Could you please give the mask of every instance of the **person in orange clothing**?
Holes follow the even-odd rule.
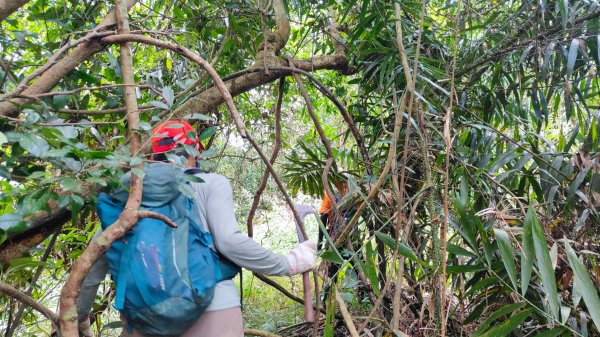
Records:
[[[319,212],[321,221],[327,230],[329,234],[332,238],[339,228],[341,224],[335,219],[334,214],[333,206],[329,197],[326,192],[323,197],[323,198]],[[339,179],[333,183],[337,191],[334,191],[334,195],[337,203],[348,193],[348,184],[346,180]],[[325,243],[323,240],[324,235],[322,231],[319,231],[319,237],[318,239],[319,249],[323,248]]]

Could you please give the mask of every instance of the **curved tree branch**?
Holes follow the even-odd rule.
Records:
[[[80,64],[93,55],[103,50],[104,46],[95,39],[80,45],[74,50],[48,69],[32,84],[22,92],[25,95],[32,95],[50,91],[57,83]],[[30,103],[33,99],[21,98],[0,102],[0,117],[5,116],[14,117],[20,112],[20,106]],[[85,36],[91,35],[116,23],[115,13],[114,8],[101,22],[94,30]],[[126,0],[127,8],[131,8],[137,0]]]
[[[4,21],[4,20],[14,12],[24,5],[30,1],[28,0],[0,0],[0,22]]]
[[[0,293],[3,293],[31,307],[42,314],[52,322],[52,324],[56,326],[58,318],[54,312],[42,305],[38,302],[28,295],[9,285],[4,283],[0,283]]]

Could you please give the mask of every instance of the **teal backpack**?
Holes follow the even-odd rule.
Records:
[[[162,163],[150,164],[145,170],[141,209],[157,212],[166,216],[179,226],[173,229],[160,220],[148,218],[142,219],[120,240],[114,242],[106,254],[112,278],[116,284],[115,307],[127,320],[129,330],[134,329],[145,335],[162,336],[177,336],[183,334],[201,315],[212,301],[215,284],[221,281],[233,278],[239,271],[239,267],[223,259],[211,248],[212,238],[201,226],[201,220],[195,200],[180,192],[181,185],[189,184],[184,175],[198,173],[198,170],[184,171],[180,168]],[[130,173],[127,173],[121,181],[123,187],[118,189],[112,194],[101,193],[98,198],[97,211],[104,230],[116,221],[123,209],[128,196]]]

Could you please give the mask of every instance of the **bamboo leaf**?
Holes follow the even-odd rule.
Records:
[[[532,228],[533,240],[537,264],[538,269],[547,298],[549,302],[552,315],[555,319],[559,319],[560,310],[554,271],[552,265],[547,242],[545,236],[545,234],[534,213],[533,215],[534,221],[532,221]],[[534,208],[530,207],[530,211]]]
[[[600,330],[600,299],[596,288],[585,266],[577,256],[576,252],[573,250],[568,242],[564,239],[565,249],[569,262],[573,271],[576,283],[574,283],[574,287],[576,286],[581,295],[591,317],[597,329]]]
[[[560,327],[562,328],[557,328],[545,331],[535,335],[535,336],[532,337],[554,337],[559,336],[565,332],[566,330],[567,329]]]
[[[508,319],[502,323],[496,326],[489,330],[485,333],[479,336],[484,337],[490,337],[507,336],[521,325],[525,320],[531,313],[533,309],[526,309],[512,316]]]
[[[494,232],[499,248],[503,263],[513,286],[514,291],[518,291],[517,280],[516,265],[513,252],[510,241],[510,239],[506,231],[499,229],[494,228]]]
[[[578,39],[573,39],[571,42],[568,54],[567,63],[567,67],[566,72],[568,79],[573,73],[575,64],[577,57],[579,47],[579,43]]]
[[[558,0],[559,9],[561,14],[561,20],[563,29],[567,29],[566,28],[568,22],[569,14],[569,1],[567,0]]]
[[[550,61],[551,61],[551,57],[554,51],[556,44],[555,42],[551,42],[546,48],[544,54],[544,58],[541,67],[542,76],[546,76]]]
[[[415,262],[416,262],[425,267],[429,267],[429,265],[424,261],[418,258],[411,248],[401,242],[397,242],[398,246],[398,253],[403,256]],[[395,249],[396,241],[390,236],[378,231],[375,231],[375,235],[385,244],[392,249]]]
[[[516,303],[507,305],[493,312],[487,319],[483,321],[477,329],[472,335],[472,337],[480,336],[481,334],[485,332],[494,321],[500,318],[505,315],[509,314],[523,307],[526,304],[522,302],[520,303]]]
[[[529,283],[530,282],[533,265],[534,253],[534,247],[532,235],[532,225],[534,221],[536,221],[534,212],[533,208],[529,208],[524,222],[522,242],[521,263],[521,293],[523,296],[526,294]]]

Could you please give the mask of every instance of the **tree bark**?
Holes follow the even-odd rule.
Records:
[[[4,21],[10,15],[21,7],[25,5],[30,0],[0,0],[0,22]]]
[[[22,92],[22,95],[34,95],[50,91],[59,81],[72,71],[85,60],[104,49],[104,46],[96,40],[93,40],[80,45],[70,53],[64,57],[40,76],[35,82]],[[0,102],[0,116],[15,117],[21,111],[20,106],[31,103],[34,99],[24,98],[16,98]],[[93,31],[86,35],[90,35],[98,31],[116,23],[115,12],[113,8],[109,13]],[[128,9],[132,7],[138,0],[126,0],[126,4]],[[2,10],[1,3],[8,0],[0,0],[0,13]]]

